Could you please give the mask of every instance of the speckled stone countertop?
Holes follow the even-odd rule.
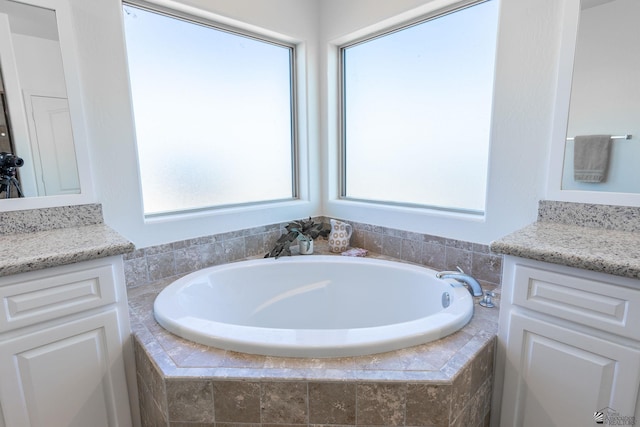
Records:
[[[7,224],[0,232],[0,276],[5,276],[99,258],[127,253],[134,250],[134,245],[102,222],[101,209],[95,205],[86,205],[76,208],[85,214],[75,215],[73,207],[62,209],[28,211],[4,213],[3,218]]]
[[[640,208],[581,204],[561,202],[541,201],[537,222],[491,243],[491,250],[496,253],[510,255],[626,277],[640,279]]]
[[[0,237],[0,276],[4,276],[99,258],[131,252],[134,248],[133,244],[124,238],[104,224],[93,225],[44,231],[33,233],[7,235]]]

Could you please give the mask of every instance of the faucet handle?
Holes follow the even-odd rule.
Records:
[[[495,305],[492,300],[493,297],[495,297],[495,293],[491,291],[485,291],[485,293],[483,299],[478,304],[484,307],[491,308],[495,307]]]
[[[458,266],[456,266],[456,268],[461,274],[465,274],[463,270]]]

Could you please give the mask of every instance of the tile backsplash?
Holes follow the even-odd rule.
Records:
[[[270,250],[284,230],[285,223],[264,226],[208,236],[139,249],[125,256],[125,273],[127,286],[131,288],[154,282],[161,279],[176,277],[211,266],[249,258],[261,257]],[[351,240],[351,247],[360,247],[390,257],[427,266],[436,270],[455,270],[458,266],[481,281],[485,285],[499,286],[501,281],[502,256],[490,252],[489,246],[468,242],[349,221],[354,231]],[[329,221],[322,217],[316,220]]]

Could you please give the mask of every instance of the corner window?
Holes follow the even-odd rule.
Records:
[[[294,65],[294,46],[218,26],[195,17],[181,15],[172,11],[147,9],[135,4],[124,4],[124,22],[144,210],[146,216],[165,213],[286,200],[296,198],[295,130],[293,69]]]
[[[342,163],[341,198],[380,203],[427,207],[482,215],[485,208],[498,10],[497,1],[485,1],[345,46],[340,49],[341,61]]]

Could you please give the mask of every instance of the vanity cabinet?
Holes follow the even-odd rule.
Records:
[[[525,427],[554,426],[580,426],[595,425],[596,411],[612,421],[619,421],[618,425],[631,425],[632,417],[639,421],[638,389],[640,384],[640,281],[632,279],[505,255],[504,262],[497,365],[505,368],[503,372],[496,372],[495,402],[501,402],[501,411],[494,406],[492,425]]]
[[[133,368],[133,355],[130,347],[128,314],[121,255],[8,276],[0,278],[0,427],[36,426],[49,427],[83,427],[132,426],[126,367]]]

